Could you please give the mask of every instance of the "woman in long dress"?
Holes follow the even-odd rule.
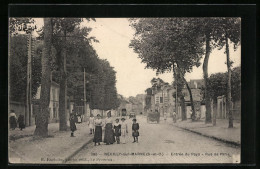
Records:
[[[126,118],[122,118],[121,121],[121,141],[124,145],[126,142],[126,136],[128,132],[127,122],[126,124],[125,119]]]
[[[10,116],[9,119],[10,127],[13,131],[17,126],[17,120],[16,115],[14,111],[15,110],[11,110]]]
[[[97,142],[99,146],[101,141],[102,143],[102,120],[100,115],[98,113],[97,118],[98,119],[94,120],[95,129],[93,142],[95,143],[95,145],[94,143],[95,147]]]
[[[94,134],[94,120],[95,120],[93,116],[93,114],[91,114],[89,120],[88,125],[90,130],[90,134]]]
[[[105,120],[105,129],[104,142],[106,145],[113,144],[115,141],[114,133],[113,128],[113,124],[112,126],[113,121],[111,117],[111,112],[110,110],[107,114],[107,118]]]
[[[71,137],[75,137],[74,134],[75,131],[77,130],[76,125],[77,117],[75,111],[74,113],[74,109],[70,115],[69,121],[70,121],[71,136]]]

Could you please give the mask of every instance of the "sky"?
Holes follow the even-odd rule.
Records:
[[[141,59],[138,58],[138,54],[134,53],[133,49],[129,48],[129,44],[134,34],[134,29],[129,26],[128,18],[96,18],[96,22],[92,21],[88,22],[84,21],[81,26],[91,27],[92,29],[90,36],[94,36],[100,43],[92,43],[92,44],[98,55],[102,59],[107,59],[116,72],[116,78],[117,82],[116,85],[118,93],[126,97],[132,96],[136,96],[138,94],[144,94],[146,89],[151,86],[150,80],[154,77],[159,77],[165,81],[171,84],[173,80],[173,76],[172,73],[166,73],[156,76],[156,72],[150,69],[145,69],[145,64],[141,63]],[[226,56],[224,53],[224,49],[220,50],[214,49],[210,55],[208,66],[209,75],[213,73],[222,72],[227,72],[226,60]],[[239,66],[241,62],[241,50],[240,46],[234,53],[233,46],[234,45],[230,45],[230,56],[232,61],[234,61],[233,67]],[[185,77],[188,82],[191,79],[203,79],[202,63],[198,68],[194,67],[192,72],[186,75]],[[43,25],[43,18],[37,18],[35,24],[39,27]],[[203,57],[200,62],[203,63]]]

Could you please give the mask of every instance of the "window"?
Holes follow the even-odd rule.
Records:
[[[156,100],[156,104],[159,104],[159,99],[160,99],[157,95]]]
[[[57,114],[56,109],[57,108],[53,107],[53,118],[57,118]]]
[[[56,96],[55,89],[52,89],[52,100],[56,100]]]
[[[53,118],[56,118],[57,117],[56,106],[55,102],[53,102]]]
[[[160,103],[163,103],[163,97],[160,97]]]

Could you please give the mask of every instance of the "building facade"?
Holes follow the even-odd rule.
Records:
[[[180,101],[178,98],[178,106],[176,106],[176,100],[173,96],[176,92],[176,91],[175,87],[166,83],[162,85],[161,85],[159,89],[154,87],[150,88],[152,89],[152,93],[148,93],[148,89],[146,93],[146,94],[151,96],[151,110],[157,110],[160,112],[161,116],[166,112],[168,117],[172,115],[173,112],[178,112],[177,116],[180,118],[181,116],[181,110]],[[191,89],[192,94],[194,103],[196,108],[196,111],[202,112],[203,111],[202,115],[205,115],[205,110],[201,104],[202,98],[201,88],[202,88],[204,84],[202,79],[197,79],[195,80],[190,80],[189,85]],[[185,102],[187,110],[186,114],[189,119],[190,117],[191,111],[190,100],[190,96],[187,88],[185,86],[182,91],[184,95]],[[175,110],[178,109],[178,111]]]
[[[51,82],[50,95],[49,113],[49,122],[58,122],[59,120],[59,95],[60,89],[59,84],[58,84],[53,81]],[[73,108],[73,102],[70,102],[70,100],[68,96],[66,97],[67,101],[67,107],[66,111],[67,115],[67,119],[69,116],[69,114]],[[40,99],[41,86],[40,86],[37,91],[37,93],[35,97],[35,100],[38,100]],[[33,109],[37,109],[37,105],[33,106],[36,107]],[[36,103],[38,101],[34,102]],[[33,110],[36,111],[38,110]]]

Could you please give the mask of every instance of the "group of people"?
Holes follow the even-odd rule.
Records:
[[[20,114],[18,118],[18,120],[14,111],[14,110],[11,110],[10,116],[9,119],[10,127],[12,130],[16,130],[15,129],[17,126],[17,122],[20,129],[21,130],[23,130],[25,127],[24,119],[24,115]]]
[[[104,134],[104,138],[103,142],[107,145],[112,144],[116,142],[118,144],[122,143],[125,144],[126,142],[126,138],[128,131],[128,126],[125,117],[121,118],[121,121],[117,118],[114,123],[113,120],[111,116],[111,111],[109,111],[105,120],[102,120],[100,114],[98,114],[96,120],[92,114],[90,117],[88,123],[90,130],[90,134],[94,134],[94,138],[93,140],[95,147],[98,143],[99,146],[102,141],[102,128],[104,125],[105,129]],[[132,130],[132,135],[134,139],[133,143],[138,142],[139,130],[139,124],[138,124],[136,119],[133,119]],[[70,128],[73,129],[73,128],[74,127]]]

